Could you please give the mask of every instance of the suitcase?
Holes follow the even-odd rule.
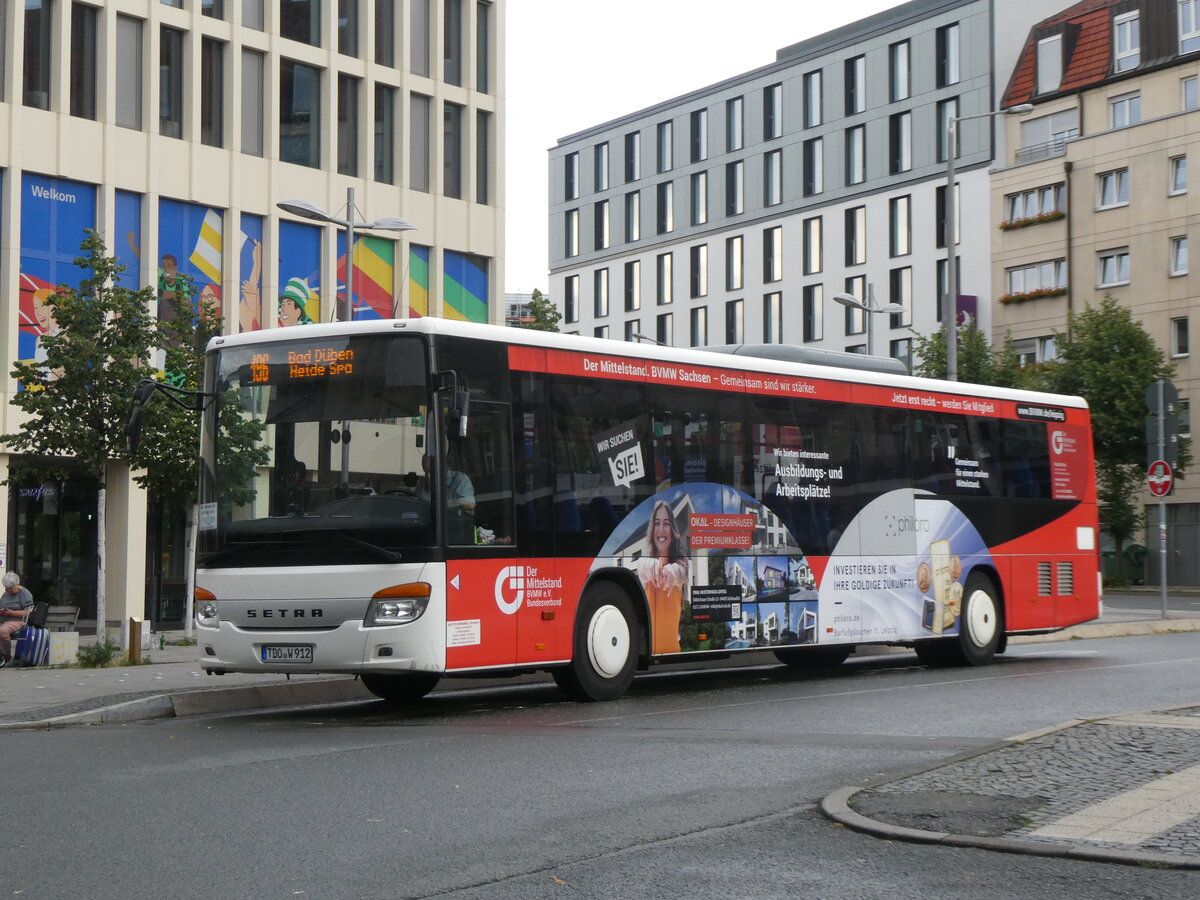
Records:
[[[17,633],[13,657],[15,663],[25,666],[39,666],[47,664],[49,655],[50,635],[48,629],[32,626],[27,626]]]

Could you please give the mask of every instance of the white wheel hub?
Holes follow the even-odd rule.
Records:
[[[587,648],[590,661],[595,672],[604,678],[612,678],[619,674],[628,660],[631,647],[631,636],[629,627],[625,617],[617,607],[610,605],[605,605],[596,610],[589,622],[587,640]]]
[[[998,617],[993,599],[986,591],[978,590],[972,592],[968,600],[966,614],[966,622],[970,639],[975,646],[986,647],[995,638],[998,622]]]

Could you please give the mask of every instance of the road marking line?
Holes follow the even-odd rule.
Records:
[[[1200,816],[1200,764],[1167,776],[1089,807],[1031,832],[1036,837],[1099,841],[1136,845],[1143,843],[1157,835]]]

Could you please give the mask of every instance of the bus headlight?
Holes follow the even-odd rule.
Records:
[[[198,625],[208,627],[217,627],[219,619],[218,607],[215,595],[205,589],[197,587],[194,591],[196,620]]]
[[[414,621],[424,613],[429,603],[431,588],[428,583],[412,583],[392,586],[376,592],[373,596],[363,624],[368,627],[398,625]]]

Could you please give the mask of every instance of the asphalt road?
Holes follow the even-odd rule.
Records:
[[[519,685],[438,694],[407,712],[373,702],[268,713],[6,734],[4,758],[24,772],[6,783],[8,821],[25,851],[0,853],[0,884],[23,897],[340,898],[790,897],[861,898],[1194,898],[1200,890],[1200,875],[890,842],[850,832],[822,818],[815,806],[832,788],[915,770],[1002,738],[1071,719],[1194,702],[1200,693],[1200,632],[1016,646],[994,666],[970,670],[929,670],[904,653],[854,660],[829,675],[802,675],[773,666],[642,677],[620,702],[586,705],[563,702],[551,685]]]

